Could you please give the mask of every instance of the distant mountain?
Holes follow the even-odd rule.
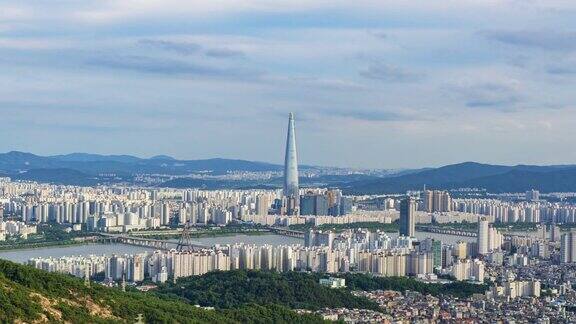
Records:
[[[24,180],[68,185],[91,186],[98,184],[98,179],[95,177],[76,170],[63,168],[56,169],[32,169],[16,174],[11,175],[11,178],[17,180]]]
[[[158,155],[151,157],[150,160],[164,160],[175,161],[176,159],[170,156],[164,155]]]
[[[532,189],[536,189],[542,192],[576,192],[576,167],[563,169],[537,172],[524,170],[512,170],[503,174],[478,178],[463,182],[458,184],[459,187],[477,187],[486,189],[489,192],[499,193],[504,192],[523,192]]]
[[[172,188],[194,188],[210,190],[227,189],[235,189],[239,187],[250,186],[252,182],[242,181],[235,181],[213,180],[202,179],[184,178],[177,178],[162,183],[157,187]]]
[[[43,157],[28,153],[16,151],[10,151],[12,152],[4,153],[0,154],[0,171],[4,171],[6,173],[12,173],[13,171],[26,170],[33,168],[51,167],[55,168],[59,167],[59,161],[48,157]]]
[[[283,177],[276,177],[271,179],[261,180],[213,180],[186,178],[178,178],[164,182],[158,187],[179,188],[192,188],[215,189],[222,189],[226,188],[231,189],[278,189],[283,187]],[[349,175],[326,175],[315,177],[299,177],[300,187],[343,187],[351,182],[370,179],[380,179],[377,177],[360,174],[351,174]]]
[[[404,175],[373,180],[350,182],[345,187],[346,193],[362,194],[402,193],[411,190],[420,190],[425,186],[430,189],[482,188],[494,193],[505,192],[520,192],[532,189],[537,189],[543,192],[558,191],[576,191],[576,181],[571,180],[572,176],[576,177],[576,165],[540,166],[521,165],[513,166],[491,165],[472,162],[461,163]]]
[[[50,156],[49,158],[53,158],[60,161],[73,162],[104,162],[102,161],[110,162],[110,161],[126,163],[135,163],[140,161],[143,159],[129,155],[104,155],[84,153],[70,153],[72,154]]]
[[[494,193],[505,192],[520,192],[531,189],[537,189],[543,192],[560,191],[576,191],[576,165],[562,165],[544,166],[522,165],[510,166],[466,162],[441,167],[399,171],[381,170],[376,175],[358,174],[339,175],[344,169],[334,169],[334,174],[330,174],[330,168],[302,166],[302,170],[316,169],[325,175],[314,177],[300,177],[301,187],[338,187],[343,189],[346,194],[368,194],[403,193],[409,190],[419,190],[425,186],[430,189],[480,188]],[[221,175],[233,171],[263,172],[270,171],[281,171],[284,167],[274,164],[242,160],[217,158],[198,160],[178,160],[166,155],[160,155],[149,158],[143,158],[127,155],[103,155],[83,153],[49,156],[41,156],[23,152],[14,151],[0,154],[0,176],[9,176],[16,179],[75,185],[94,185],[100,183],[130,182],[137,174],[159,174],[180,176],[197,173],[212,175]],[[237,188],[282,188],[282,177],[265,180],[233,180],[177,178],[164,183],[159,186],[178,188],[197,188],[214,189]]]
[[[23,152],[14,151],[0,154],[0,174],[17,174],[23,171],[35,169],[69,169],[78,171],[89,175],[110,174],[129,175],[145,173],[151,173],[179,175],[203,171],[215,174],[223,174],[229,171],[275,171],[282,170],[281,166],[269,163],[230,159],[223,159],[219,158],[199,160],[177,160],[168,156],[158,156],[148,159],[125,155],[104,155],[80,153],[74,153],[65,155],[47,156],[40,156]]]

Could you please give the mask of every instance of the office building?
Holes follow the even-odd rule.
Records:
[[[326,192],[326,196],[328,205],[328,214],[332,216],[339,216],[340,214],[340,207],[342,195],[341,191],[337,189],[331,189]]]
[[[400,235],[408,236],[413,237],[415,234],[415,224],[416,220],[415,216],[416,212],[416,203],[413,197],[408,197],[401,201],[400,208],[400,220],[399,218],[400,226]]]
[[[300,215],[307,216],[340,216],[348,214],[352,211],[352,200],[347,197],[343,197],[340,189],[330,189],[326,190],[322,189],[316,189],[314,190],[308,190],[304,195],[300,196]]]
[[[325,194],[319,193],[308,192],[300,197],[300,215],[310,215],[323,216],[328,215],[329,211],[329,207],[328,198]]]

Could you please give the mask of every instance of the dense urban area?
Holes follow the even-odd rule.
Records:
[[[369,324],[457,324],[539,324],[576,323],[576,150],[572,151],[576,131],[576,0],[321,0],[112,0],[0,1],[0,324]]]
[[[541,195],[536,189],[520,194],[478,195],[476,190],[420,190],[399,194],[347,195],[337,188],[301,187],[299,183],[293,116],[290,114],[283,189],[181,189],[127,185],[72,186],[0,178],[0,257],[25,264],[1,262],[6,287],[19,287],[19,299],[28,294],[31,300],[9,299],[6,294],[13,288],[0,289],[7,306],[0,311],[0,319],[77,321],[106,316],[111,319],[129,318],[152,322],[168,314],[175,303],[193,305],[205,316],[221,316],[229,321],[254,321],[255,314],[264,313],[269,321],[313,322],[327,320],[350,322],[444,321],[576,322],[576,294],[573,288],[576,258],[576,205],[566,200],[570,193],[550,193]],[[127,303],[132,297],[164,305],[154,309],[143,307],[125,312],[109,303]],[[96,313],[71,302],[56,302],[82,293],[86,302],[103,308]],[[68,254],[65,249],[94,247],[111,253],[92,253],[87,250]],[[60,280],[75,287],[67,293],[52,287]],[[15,258],[14,251],[22,251],[20,256],[38,253],[24,260]],[[110,293],[100,305],[94,298]],[[53,246],[61,246],[60,253],[52,254]],[[48,278],[46,283],[35,283],[40,278]],[[32,300],[42,305],[28,305]],[[24,281],[23,274],[33,276]],[[216,315],[214,309],[226,311]],[[135,249],[125,253],[126,246]]]
[[[122,253],[31,257],[23,263],[38,269],[75,276],[86,286],[102,285],[121,290],[139,291],[143,294],[178,295],[190,303],[210,308],[233,309],[252,303],[275,303],[300,314],[353,322],[432,319],[437,320],[497,320],[502,317],[540,321],[573,321],[574,294],[572,287],[576,258],[575,234],[569,230],[575,222],[576,207],[568,203],[546,201],[535,191],[529,191],[522,197],[494,199],[452,198],[447,191],[425,190],[405,196],[345,196],[337,189],[304,188],[297,191],[298,203],[292,202],[279,190],[220,190],[216,191],[122,187],[79,187],[4,180],[0,184],[3,219],[0,226],[0,248],[6,251],[22,248],[45,248],[55,245],[83,246],[87,244],[132,245],[149,249],[139,253]],[[239,242],[210,245],[195,241],[203,237],[226,237],[235,235],[266,236],[281,235],[301,242],[288,244],[280,242],[259,244]],[[260,289],[275,290],[273,284],[284,280],[288,284],[319,290],[306,297],[300,287],[279,295],[262,297]]]

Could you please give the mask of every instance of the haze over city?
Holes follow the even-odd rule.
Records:
[[[181,159],[220,157],[282,163],[286,114],[295,112],[300,164],[373,168],[410,168],[435,166],[466,161],[506,164],[572,164],[576,159],[576,151],[571,149],[576,132],[572,121],[576,119],[574,106],[576,2],[570,1],[254,1],[107,1],[21,1],[0,3],[0,112],[2,116],[0,151],[20,150],[45,155],[79,152],[149,156],[165,154]]]

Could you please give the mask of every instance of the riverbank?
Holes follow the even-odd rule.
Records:
[[[224,230],[195,231],[190,232],[190,238],[207,238],[222,237],[240,235],[238,234],[254,236],[265,235],[270,235],[272,232],[266,229],[260,229],[256,230],[252,229],[235,229],[233,230],[228,229]],[[161,240],[177,239],[181,237],[181,232],[178,233],[162,234],[142,235],[142,233],[130,233],[134,236],[143,237]]]
[[[86,236],[79,236],[72,238],[63,240],[56,238],[55,240],[47,241],[42,241],[35,238],[28,240],[22,240],[11,242],[0,242],[0,251],[24,250],[29,249],[55,247],[63,247],[81,245],[94,243],[93,240],[85,240],[85,238],[99,234],[97,233],[82,233]],[[200,231],[194,231],[189,234],[191,238],[196,239],[226,237],[233,237],[238,235],[257,236],[274,235],[270,230],[261,228],[257,229],[249,228],[225,228],[221,229]],[[154,234],[146,235],[146,232],[136,232],[134,233],[124,233],[124,234],[161,240],[176,240],[180,238],[182,232],[166,234]]]
[[[369,222],[361,222],[357,223],[335,224],[323,224],[318,226],[314,226],[310,223],[290,225],[288,229],[305,232],[311,229],[327,231],[325,230],[331,230],[335,232],[341,232],[350,229],[355,229],[359,228],[371,230],[373,231],[378,230],[391,233],[397,232],[399,230],[399,226],[397,222],[391,223]]]
[[[145,252],[153,252],[155,248],[111,242],[96,242],[84,241],[77,244],[49,246],[30,246],[27,248],[22,247],[18,249],[0,251],[0,259],[5,259],[20,263],[27,262],[30,258],[43,257],[53,257],[57,258],[65,256],[106,255],[117,254],[115,255],[133,254]],[[261,235],[252,235],[238,234],[227,236],[197,238],[192,241],[208,246],[234,244],[245,243],[243,244],[266,245],[283,245],[302,244],[304,240],[270,233]],[[166,240],[171,243],[171,247],[176,248],[179,239]]]
[[[24,242],[12,244],[0,244],[0,251],[22,250],[40,248],[51,247],[55,247],[62,246],[62,247],[86,244],[90,243],[85,241],[68,240],[66,241],[61,241],[39,242],[32,242],[28,243]]]

